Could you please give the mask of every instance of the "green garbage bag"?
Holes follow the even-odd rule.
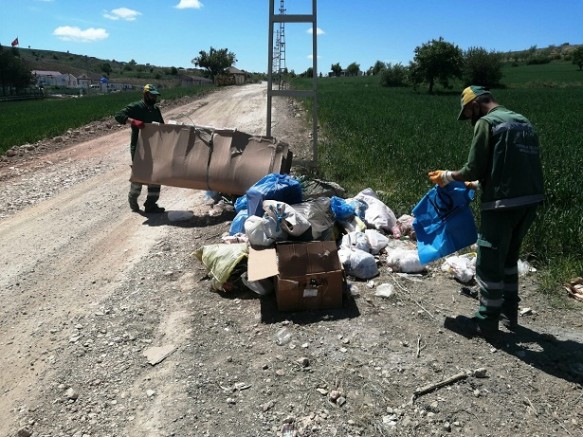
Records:
[[[235,244],[216,244],[204,246],[198,249],[194,252],[194,256],[200,260],[212,277],[211,285],[214,290],[222,290],[225,283],[226,283],[234,269],[240,262],[248,256],[248,247],[247,243],[239,243]]]

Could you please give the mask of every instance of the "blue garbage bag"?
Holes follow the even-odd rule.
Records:
[[[302,190],[300,182],[291,176],[286,174],[270,173],[261,179],[248,189],[246,193],[248,204],[249,215],[254,215],[262,217],[264,213],[262,206],[263,200],[274,200],[283,202],[289,205],[302,202]]]
[[[237,198],[234,204],[234,208],[237,213],[244,209],[248,209],[248,199],[246,195],[244,195]]]
[[[238,233],[245,233],[244,228],[244,224],[249,216],[248,209],[241,209],[237,214],[233,220],[230,227],[229,235],[234,235]]]
[[[357,203],[350,203],[346,201],[346,200],[336,196],[332,196],[330,199],[330,209],[332,213],[335,220],[338,221],[348,220],[356,215],[356,207]]]
[[[474,218],[469,205],[474,198],[475,191],[466,187],[463,182],[454,181],[443,187],[433,186],[412,210],[414,218],[413,227],[416,233],[418,254],[421,263],[426,264],[448,255],[456,251],[464,248],[476,242],[477,238],[477,232]]]

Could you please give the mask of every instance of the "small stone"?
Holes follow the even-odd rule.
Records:
[[[317,388],[316,390],[322,395],[326,395],[328,394],[328,390],[327,390],[323,388]]]
[[[78,399],[79,395],[73,388],[68,388],[65,393],[65,396],[69,399],[74,400]]]
[[[480,397],[481,393],[479,389],[475,389],[473,392],[473,395],[476,397]]]
[[[19,437],[30,437],[33,435],[31,431],[27,428],[22,428],[18,430],[17,435]]]
[[[448,432],[452,431],[451,430],[451,426],[449,422],[445,422],[443,425],[443,429]]]
[[[146,391],[147,397],[151,398],[152,397],[157,393],[153,390],[149,389],[147,390]]]
[[[309,366],[310,364],[310,362],[308,358],[306,357],[302,357],[298,359],[297,362],[301,367],[305,368]]]
[[[478,368],[480,369],[476,369],[473,374],[476,378],[486,378],[487,376],[487,370],[484,368]]]

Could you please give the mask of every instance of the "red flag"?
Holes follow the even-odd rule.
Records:
[[[12,41],[11,46],[14,47],[19,45],[18,37],[17,37]]]

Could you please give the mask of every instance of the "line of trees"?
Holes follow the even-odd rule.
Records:
[[[433,92],[436,85],[440,85],[444,88],[449,89],[453,80],[461,80],[465,85],[474,84],[490,87],[495,87],[499,85],[503,75],[502,70],[503,63],[509,61],[509,54],[492,51],[479,47],[471,47],[463,52],[458,46],[439,37],[421,45],[415,48],[413,60],[408,65],[385,63],[378,60],[364,74],[380,76],[381,85],[391,87],[400,87],[411,86],[416,89],[423,85],[427,86],[429,93]],[[547,49],[540,51],[534,46],[520,55],[525,63],[543,63],[550,62],[551,58],[547,53],[555,53]],[[570,60],[583,71],[583,46],[569,50],[563,59]],[[351,75],[348,67],[344,72],[339,63],[331,65],[332,75],[339,76],[344,74]]]
[[[416,89],[425,84],[428,88],[428,92],[433,93],[436,83],[447,89],[451,88],[451,81],[455,79],[460,80],[466,85],[473,84],[491,87],[499,85],[502,78],[502,57],[498,52],[488,51],[480,47],[471,47],[464,52],[456,45],[446,41],[441,37],[423,44],[415,48],[413,61],[406,67],[401,64],[391,65],[377,61],[372,68],[372,74],[381,74],[381,85],[394,87],[411,85]]]

